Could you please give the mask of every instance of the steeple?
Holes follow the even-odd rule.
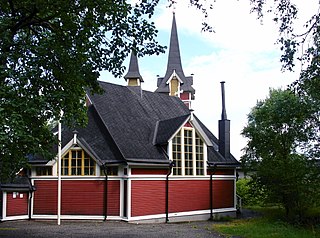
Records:
[[[138,60],[135,52],[133,51],[132,50],[130,59],[129,68],[127,73],[124,77],[127,82],[128,80],[128,86],[140,86],[142,81],[143,82],[144,82],[142,76],[141,76],[139,71]]]
[[[173,13],[173,17],[172,24],[170,40],[169,53],[168,57],[167,68],[165,76],[165,78],[169,78],[173,72],[175,70],[178,75],[182,78],[185,78],[185,76],[182,68],[180,52],[179,43],[176,24],[175,13]]]
[[[183,71],[181,60],[179,44],[177,29],[176,22],[175,13],[173,13],[172,25],[171,32],[168,59],[166,73],[164,77],[159,77],[158,79],[156,92],[168,94],[172,96],[177,96],[181,98],[187,105],[187,106],[191,107],[191,102],[194,98],[195,91],[193,87],[192,88],[193,82],[193,77],[191,76],[186,77]]]

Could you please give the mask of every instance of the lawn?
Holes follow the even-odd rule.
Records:
[[[227,237],[238,236],[245,238],[307,238],[311,238],[320,237],[320,225],[316,226],[303,227],[295,226],[289,224],[283,220],[283,214],[280,208],[266,208],[264,209],[258,209],[264,214],[260,217],[245,219],[236,219],[230,222],[226,223],[218,223],[213,225],[213,229],[217,230],[219,232]]]

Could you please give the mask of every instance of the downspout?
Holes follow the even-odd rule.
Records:
[[[216,164],[215,163],[213,168],[211,168],[209,167],[211,171],[210,176],[210,219],[212,222],[213,218],[213,176],[215,173],[216,168]]]
[[[168,217],[169,209],[169,175],[170,175],[172,171],[172,167],[174,166],[174,162],[172,160],[169,165],[169,170],[166,176],[166,218],[165,222],[168,223],[169,221],[169,215]]]
[[[107,217],[108,201],[108,182],[107,167],[105,163],[103,166],[103,170],[105,177],[104,195],[104,221],[106,221]]]

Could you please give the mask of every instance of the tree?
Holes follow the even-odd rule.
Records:
[[[61,120],[60,111],[64,112],[63,120],[70,125],[82,125],[86,123],[85,91],[100,92],[97,80],[100,70],[107,70],[120,77],[124,70],[123,61],[133,49],[140,55],[164,52],[164,47],[160,46],[155,39],[157,32],[154,25],[150,20],[158,1],[140,1],[133,6],[122,0],[81,0],[75,1],[53,0],[7,0],[0,2],[0,182],[4,182],[8,177],[12,178],[19,169],[25,166],[27,161],[26,156],[36,154],[42,155],[49,159],[54,157],[50,152],[53,142],[56,142],[47,125],[49,120]]]
[[[242,135],[248,139],[247,145],[244,150],[245,153],[241,160],[245,168],[254,172],[252,176],[254,181],[265,190],[271,201],[280,203],[285,207],[288,218],[292,218],[297,214],[301,219],[307,209],[319,203],[320,195],[320,190],[318,185],[320,182],[320,170],[313,159],[308,157],[310,149],[313,148],[315,143],[319,146],[318,141],[311,140],[317,134],[317,130],[314,130],[314,122],[312,119],[317,111],[307,99],[297,95],[288,90],[270,90],[269,97],[257,103],[248,116],[248,123],[242,131]]]

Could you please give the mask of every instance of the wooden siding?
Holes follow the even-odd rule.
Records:
[[[210,180],[181,180],[177,181],[173,180],[169,182],[169,213],[180,212],[184,212],[210,209]],[[144,181],[132,181],[131,188],[132,198],[131,202],[132,216],[138,216],[158,214],[165,214],[165,198],[166,194],[165,187],[165,181]],[[213,182],[213,208],[229,208],[234,206],[234,180],[217,180]]]
[[[36,190],[34,193],[34,199],[33,214],[38,215],[56,215],[57,213],[57,181],[48,180],[38,180],[34,181],[34,183],[35,188],[36,186]]]
[[[161,214],[165,213],[165,181],[131,181],[131,216],[139,216],[146,215]]]
[[[210,202],[209,195],[209,180],[184,180],[180,181],[169,181],[169,212],[182,212],[189,211],[204,210],[209,209],[210,205],[209,200]]]
[[[13,192],[8,192],[7,195],[7,205],[6,203],[7,208],[6,215],[7,217],[11,216],[28,215],[28,192],[22,192],[16,193],[16,198],[13,198]],[[23,198],[20,198],[20,196],[22,193]]]
[[[190,100],[190,93],[188,92],[184,92],[180,94],[180,99],[183,100]]]
[[[169,169],[162,168],[158,169],[154,168],[155,169],[138,168],[132,168],[131,170],[131,174],[134,175],[166,175],[168,173]]]
[[[83,180],[79,181],[72,180],[68,181],[62,181],[61,204],[61,215],[104,215],[104,191],[105,181],[95,181]],[[43,214],[44,215],[50,215],[57,214],[57,181],[35,181],[35,185],[37,189],[34,196],[34,214],[37,215]],[[108,210],[107,215],[115,216],[119,216],[120,208],[120,181],[108,181]]]
[[[217,180],[213,182],[213,208],[225,208],[234,207],[234,180]]]

